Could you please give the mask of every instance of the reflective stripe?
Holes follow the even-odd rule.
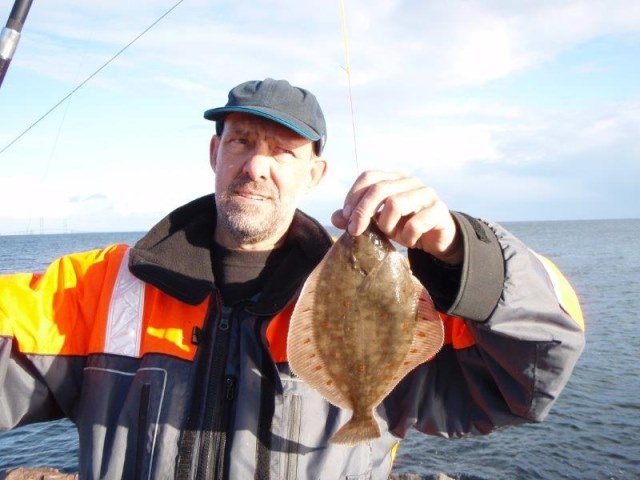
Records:
[[[532,251],[536,257],[540,260],[546,271],[553,285],[554,291],[560,305],[583,330],[585,329],[583,314],[576,294],[572,287],[554,263],[545,257]]]
[[[108,353],[133,357],[140,357],[140,350],[145,284],[131,274],[128,267],[129,250],[127,252],[121,262],[119,271],[113,291],[108,314],[104,352]]]
[[[399,449],[400,443],[400,441],[397,441],[392,447],[390,452],[391,462],[392,466],[394,463]]]

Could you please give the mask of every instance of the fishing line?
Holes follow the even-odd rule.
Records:
[[[43,174],[41,180],[45,180],[49,172],[52,161],[54,157],[57,146],[70,105],[70,100],[66,105],[62,118],[60,122],[56,136]],[[30,216],[28,222],[26,231],[29,232],[31,227],[33,216]]]
[[[179,0],[137,36],[126,45],[108,60],[88,77],[72,90],[52,107],[15,138],[0,151],[0,155],[2,154],[52,112],[87,83],[114,60],[150,30],[164,18],[182,3],[186,0]]]
[[[357,173],[360,173],[356,140],[356,135],[355,118],[353,104],[351,77],[351,70],[349,52],[349,46],[346,16],[346,11],[344,3],[344,0],[339,1],[341,19],[342,33],[342,41],[345,60],[345,65],[344,69],[347,75],[349,100],[352,126],[354,151]]]
[[[58,142],[61,136],[64,124],[70,107],[71,99],[69,99],[66,103],[64,110],[57,132],[54,142],[52,146],[48,160],[45,167],[44,172],[41,177],[41,180],[44,184],[44,181],[47,177],[55,155],[57,148]],[[86,53],[81,59],[78,65],[76,75],[76,79],[80,77],[80,69],[86,57]],[[33,219],[33,215],[30,215],[28,220],[26,232],[29,232],[31,228],[31,223]],[[42,233],[42,224],[41,226],[40,233]]]

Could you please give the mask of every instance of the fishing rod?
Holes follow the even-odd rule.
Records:
[[[15,0],[13,7],[6,25],[2,30],[0,34],[0,87],[1,87],[6,73],[18,43],[22,29],[33,0]]]

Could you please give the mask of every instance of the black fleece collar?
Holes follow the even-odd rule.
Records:
[[[162,291],[186,303],[194,305],[201,303],[215,288],[212,264],[212,245],[216,216],[216,211],[214,195],[209,195],[195,200],[175,210],[157,224],[131,249],[129,268],[136,277],[158,288]],[[249,308],[256,314],[273,314],[284,308],[295,295],[310,272],[318,264],[332,244],[331,235],[314,219],[297,209],[285,241],[289,254],[277,269],[257,303]]]

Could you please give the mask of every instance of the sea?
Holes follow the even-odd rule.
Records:
[[[582,304],[587,328],[587,345],[567,386],[544,422],[505,429],[488,435],[455,440],[410,433],[402,443],[393,472],[412,473],[428,479],[441,472],[458,479],[640,479],[640,267],[640,219],[627,220],[602,220],[515,222],[503,224],[534,250],[550,258],[558,265],[576,289]],[[0,470],[18,466],[51,466],[65,472],[77,470],[78,439],[73,425],[65,420],[27,426],[0,433]],[[62,254],[90,249],[114,243],[134,243],[142,233],[89,233],[49,235],[0,236],[0,272],[40,271],[53,259]]]

